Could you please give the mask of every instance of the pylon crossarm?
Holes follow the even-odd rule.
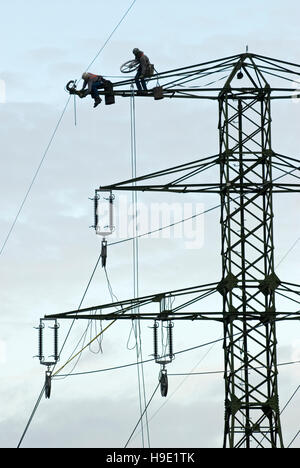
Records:
[[[265,63],[272,66],[274,70],[285,73],[300,77],[300,65],[295,63],[269,57],[257,54],[252,54],[252,57],[259,63]],[[261,67],[264,65],[260,65]]]
[[[62,318],[80,318],[81,315],[91,312],[95,318],[96,311],[111,309],[119,309],[107,315],[111,316],[112,314],[116,317],[124,317],[127,312],[134,311],[139,308],[155,303],[159,304],[159,310],[154,313],[155,317],[160,314],[161,318],[165,314],[171,313],[173,309],[170,304],[174,299],[189,296],[191,297],[183,303],[185,306],[189,306],[194,303],[202,299],[204,299],[209,295],[216,292],[217,283],[210,283],[204,285],[159,293],[147,296],[100,305],[95,306],[58,314],[46,315],[47,318],[53,317]],[[182,303],[176,310],[183,307]],[[101,312],[101,317],[103,316]]]
[[[179,68],[157,73],[148,80],[151,81],[156,81],[158,80],[163,81],[164,85],[170,86],[170,78],[172,78],[171,84],[180,84],[190,78],[194,78],[196,74],[200,78],[204,78],[208,75],[222,70],[227,67],[232,67],[233,64],[239,59],[240,55],[236,55],[227,57],[197,64]],[[113,83],[115,88],[121,87],[134,83],[133,79]]]
[[[300,95],[300,87],[298,83],[300,75],[299,70],[299,65],[249,53],[245,53],[229,57],[158,73],[148,79],[149,86],[159,84],[163,89],[163,97],[168,98],[199,99],[217,100],[226,91],[227,97],[232,99],[241,98],[245,100],[252,99],[254,94],[258,95],[267,88],[271,99],[298,99]],[[115,96],[131,97],[138,94],[135,90],[127,88],[134,85],[134,78],[113,83]],[[236,86],[235,79],[242,80],[243,76],[247,79],[248,83],[243,86]],[[281,81],[294,83],[290,88],[277,85]],[[215,84],[226,79],[224,87],[216,87]],[[270,78],[275,81],[270,86],[268,82]],[[146,97],[151,97],[153,93],[149,92]]]
[[[243,172],[244,180],[242,184],[240,181],[240,171],[235,166],[238,160],[238,154],[235,154],[237,146],[231,149],[229,154],[215,155],[163,170],[154,172],[106,186],[101,186],[98,190],[139,191],[167,192],[182,193],[219,193],[227,191],[239,193],[243,187],[244,193],[254,193],[261,194],[264,190],[272,189],[274,193],[300,192],[300,184],[292,183],[285,183],[281,181],[283,177],[290,176],[300,179],[299,168],[285,159],[284,155],[277,155],[276,153],[267,151],[262,154],[249,151],[249,155],[256,156],[253,158],[245,158]],[[232,162],[232,179],[223,183],[218,182],[212,183],[200,183],[182,182],[187,181],[207,170],[220,165],[226,159]],[[271,156],[271,167],[276,170],[280,171],[280,175],[272,181],[258,182],[251,181],[251,176],[256,175],[258,179],[260,174],[256,172],[264,162],[264,161]],[[177,178],[162,184],[141,184],[141,182],[158,179],[172,174],[178,174]]]
[[[219,159],[219,155],[215,155],[207,157],[201,159],[186,163],[186,164],[179,165],[166,169],[143,175],[138,177],[123,181],[117,183],[112,185],[100,187],[100,189],[105,189],[111,190],[115,189],[122,190],[132,190],[132,184],[139,183],[148,180],[154,180],[158,178],[169,176],[173,174],[177,174],[176,179],[166,181],[163,185],[157,184],[157,187],[163,187],[167,189],[177,184],[180,180],[189,178],[214,166],[218,163]],[[210,184],[201,184],[205,187],[210,187]],[[218,185],[217,181],[216,183],[211,185]]]
[[[216,321],[222,323],[227,320],[233,319],[238,322],[238,321],[243,322],[246,318],[248,322],[255,321],[253,322],[261,321],[261,323],[268,321],[271,323],[273,321],[292,321],[300,319],[300,312],[289,313],[285,312],[276,312],[272,314],[272,318],[268,318],[264,317],[265,311],[258,312],[240,313],[224,317],[223,313],[219,311],[209,312],[196,310],[192,312],[188,312],[174,313],[170,310],[169,313],[162,314],[157,312],[150,313],[136,312],[132,312],[133,308],[125,311],[129,313],[123,313],[113,312],[104,314],[97,311],[91,314],[86,313],[82,314],[78,312],[74,313],[70,312],[66,313],[48,315],[44,318],[47,319],[92,320],[106,321],[115,320],[146,320],[167,321],[171,320],[178,321],[196,321],[203,320]]]

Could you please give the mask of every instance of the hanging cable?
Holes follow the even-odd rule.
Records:
[[[115,319],[108,325],[86,345],[77,353],[70,358],[59,370],[54,373],[53,372],[53,377],[58,375],[65,367],[77,357],[82,354],[83,351],[87,348],[94,342],[111,326],[118,320],[116,319]]]
[[[143,411],[143,405],[146,406],[146,397],[144,373],[143,365],[142,363],[143,359],[141,339],[141,327],[140,320],[136,319],[132,324],[135,336],[135,345],[137,361],[138,384],[139,394],[139,399],[141,418],[142,437],[143,449],[145,445],[144,435],[142,418],[145,413],[148,446],[150,449],[150,441],[148,419],[146,410]],[[133,258],[133,290],[134,298],[139,298],[139,255],[138,222],[138,196],[137,191],[133,190],[132,193],[132,224],[133,238],[132,242]],[[132,179],[137,178],[137,167],[136,144],[136,115],[135,106],[134,87],[132,83],[131,87],[130,110],[130,117],[131,127],[130,131],[131,141],[131,167]],[[135,308],[132,313],[139,313],[139,308]],[[142,394],[143,396],[143,404],[142,403]]]
[[[63,367],[72,362],[77,356],[77,359],[69,373],[65,375],[58,377],[63,379],[73,374],[74,369],[76,368],[78,364],[84,350],[96,341],[98,341],[101,350],[101,345],[103,338],[103,334],[108,328],[103,329],[101,324],[100,328],[100,332],[92,339],[90,336],[90,340],[86,346],[85,343],[87,337],[87,333],[91,326],[93,319],[89,320],[85,331],[77,344],[74,349],[66,363]],[[105,274],[107,282],[108,289],[111,297],[112,303],[114,300],[118,301],[118,299],[113,292],[111,284],[108,275],[106,267],[104,267]],[[91,277],[87,287],[85,291],[84,298],[91,283],[93,277],[100,262],[101,254],[98,258]],[[76,350],[80,345],[83,340],[80,351],[75,354]],[[58,372],[52,375],[57,377]],[[117,320],[114,320],[109,326],[113,324]],[[72,325],[74,325],[75,320],[74,318]],[[83,299],[82,300],[79,309],[80,309]]]
[[[0,251],[0,257],[9,239],[27,199],[33,185],[37,177],[41,167],[48,152],[67,108],[71,98],[71,94],[68,99],[48,145],[42,158],[35,174],[22,202],[15,218]],[[129,12],[137,0],[134,0],[112,32],[99,51],[93,60],[90,64],[88,68],[92,65],[99,56],[108,43],[111,38],[120,25],[126,17]],[[43,394],[46,387],[43,388],[28,422],[17,447],[20,448],[21,445],[39,405]],[[82,304],[99,263],[101,259],[101,254],[97,261],[93,272],[83,296],[79,308],[80,308]],[[70,327],[69,331],[61,349],[60,354],[61,354],[75,322],[74,318]]]

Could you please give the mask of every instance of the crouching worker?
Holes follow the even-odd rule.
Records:
[[[134,48],[132,52],[134,53],[135,59],[138,62],[139,66],[135,78],[136,87],[137,85],[138,94],[147,94],[147,87],[145,79],[146,77],[150,77],[153,73],[153,70],[150,68],[154,66],[150,64],[149,58],[145,55],[143,51],[139,50],[138,48]]]
[[[83,86],[80,92],[84,95],[85,94],[91,94],[91,96],[94,100],[94,108],[96,108],[102,101],[102,100],[99,95],[99,91],[98,90],[105,87],[106,81],[103,77],[99,75],[95,75],[91,73],[85,73],[87,72],[83,73],[82,78],[84,81]],[[87,89],[85,93],[84,92],[86,88],[87,86]]]

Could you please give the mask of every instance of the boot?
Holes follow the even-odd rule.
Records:
[[[98,98],[95,98],[94,107],[95,109],[102,101],[103,100],[99,97],[96,97]]]

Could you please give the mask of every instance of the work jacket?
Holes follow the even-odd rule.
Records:
[[[147,75],[149,68],[150,63],[149,59],[146,55],[142,54],[138,59],[139,63],[140,63],[139,70],[141,75]]]
[[[98,82],[104,82],[103,77],[99,75],[95,75],[91,73],[87,73],[88,77],[88,79],[84,80],[83,87],[82,86],[83,91],[88,85],[88,91],[91,92],[92,87],[93,83]]]

